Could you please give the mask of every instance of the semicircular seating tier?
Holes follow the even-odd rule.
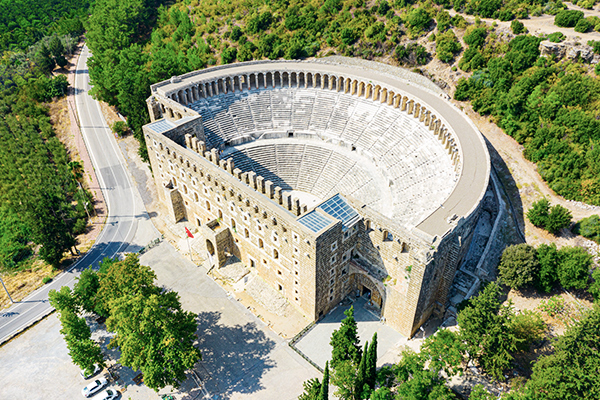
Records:
[[[224,148],[226,154],[234,159],[236,167],[245,171],[252,170],[285,189],[305,191],[324,199],[337,192],[357,198],[382,214],[396,219],[405,226],[415,226],[439,207],[451,193],[458,179],[452,160],[444,146],[418,118],[387,104],[339,92],[314,88],[274,87],[224,93],[201,99],[186,105],[201,114],[208,147]],[[259,145],[264,139],[285,138],[285,142]],[[237,152],[229,150],[255,140],[255,145],[241,149]],[[336,143],[338,148],[324,147],[324,143]]]

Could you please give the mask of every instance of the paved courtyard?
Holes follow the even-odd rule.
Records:
[[[371,341],[373,335],[376,331],[378,335],[378,343],[377,352],[379,365],[390,360],[394,360],[399,351],[399,346],[406,344],[406,338],[402,335],[390,327],[381,323],[379,317],[365,308],[366,299],[362,297],[348,305],[341,305],[336,308],[327,315],[296,343],[296,347],[301,351],[310,359],[322,368],[324,368],[325,364],[331,357],[331,352],[330,339],[333,331],[339,328],[343,319],[347,317],[343,313],[352,306],[354,307],[354,315],[357,322],[358,334],[361,343],[364,347],[365,341]]]
[[[320,376],[319,372],[289,347],[286,342],[274,333],[208,277],[203,267],[198,267],[175,251],[169,243],[164,242],[141,256],[141,263],[152,266],[158,277],[158,284],[175,290],[179,293],[184,308],[198,315],[198,345],[203,355],[202,361],[197,364],[196,375],[184,382],[180,391],[172,392],[177,399],[211,398],[216,399],[255,399],[278,400],[295,399],[302,391],[302,383],[309,378]],[[71,363],[64,340],[60,334],[60,324],[56,314],[53,314],[0,348],[0,399],[72,399],[81,397],[81,390],[86,383],[79,375],[78,368]],[[121,398],[136,400],[159,399],[159,395],[142,385],[136,385],[131,379],[137,374],[125,367],[116,372],[121,378],[119,388],[127,387]],[[171,392],[167,388],[159,393]]]

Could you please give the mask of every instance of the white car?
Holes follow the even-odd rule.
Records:
[[[81,377],[85,380],[86,380],[94,376],[99,372],[101,371],[101,367],[97,364],[96,365],[95,363],[93,372],[91,374],[87,374],[85,370],[81,370],[80,373]]]
[[[81,390],[84,397],[88,397],[92,396],[98,392],[108,384],[107,380],[103,377],[99,377],[99,378],[95,380]]]
[[[116,390],[112,389],[108,389],[104,391],[97,397],[95,397],[95,400],[112,400],[117,398],[119,394]]]

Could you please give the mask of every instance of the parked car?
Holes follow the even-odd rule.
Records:
[[[99,378],[95,380],[91,383],[82,389],[82,393],[84,397],[90,397],[97,393],[98,392],[108,384],[107,380],[103,377],[99,377]]]
[[[94,376],[99,373],[102,369],[97,363],[96,365],[95,363],[93,372],[89,374],[87,374],[85,370],[81,370],[80,373],[81,377],[85,380],[86,380]]]
[[[117,398],[119,394],[116,390],[112,389],[108,389],[102,392],[101,392],[99,396],[94,398],[96,399],[94,400],[112,400]]]

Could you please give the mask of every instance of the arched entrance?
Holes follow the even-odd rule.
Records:
[[[206,241],[206,245],[208,253],[212,256],[216,255],[215,254],[215,248],[213,244],[210,240],[207,239]]]

